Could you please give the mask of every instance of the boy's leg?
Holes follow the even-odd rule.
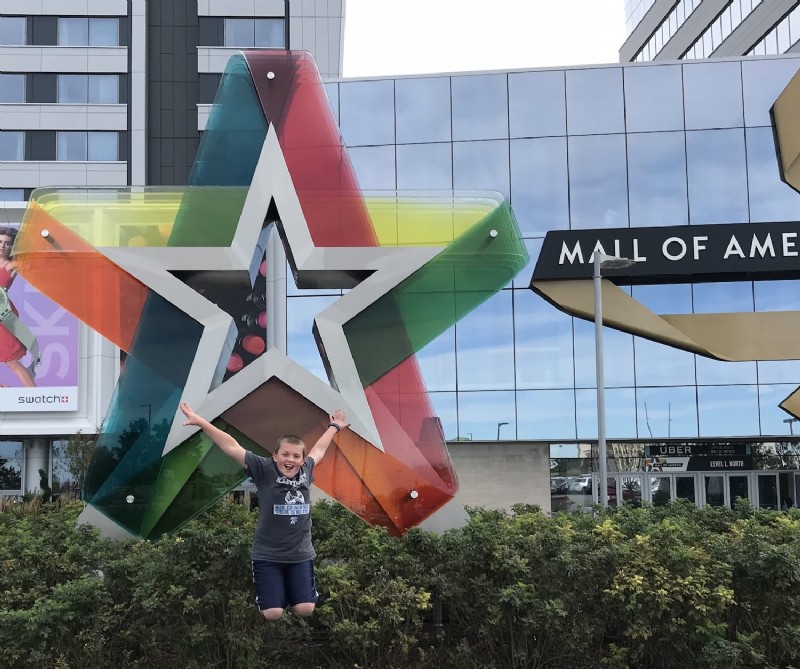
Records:
[[[256,602],[263,616],[268,620],[273,621],[281,618],[287,606],[286,588],[283,570],[284,565],[277,563],[261,561],[253,561],[253,578],[256,594]]]
[[[287,599],[289,605],[295,613],[301,616],[311,616],[318,600],[312,560],[299,563],[286,565],[284,573]]]

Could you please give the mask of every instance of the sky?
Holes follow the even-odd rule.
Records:
[[[358,77],[510,69],[607,63],[618,62],[618,51],[626,36],[622,0],[346,0],[346,10],[343,77]]]

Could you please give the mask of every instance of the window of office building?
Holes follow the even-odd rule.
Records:
[[[0,188],[0,201],[23,201],[26,199],[24,193],[24,189],[18,188]]]
[[[20,161],[24,159],[24,132],[20,131],[0,131],[0,160],[5,161]]]
[[[0,16],[0,45],[26,45],[26,17]]]
[[[248,18],[225,19],[224,28],[224,46],[229,47],[285,48],[285,26],[283,18],[260,18],[254,19]]]
[[[58,46],[119,46],[119,18],[59,17],[58,22]]]
[[[85,132],[63,131],[57,133],[57,161],[118,161],[118,132]]]
[[[0,103],[25,103],[25,74],[16,74],[0,73]]]
[[[119,100],[119,80],[118,75],[84,74],[59,74],[58,79],[58,103],[65,103],[116,104]]]
[[[22,445],[21,441],[0,441],[0,493],[21,492],[22,488]]]

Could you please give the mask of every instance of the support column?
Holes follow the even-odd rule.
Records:
[[[41,492],[40,476],[39,469],[44,470],[49,482],[50,470],[50,440],[42,437],[33,438],[25,439],[23,443],[24,463],[23,472],[24,470],[23,493],[36,493]]]

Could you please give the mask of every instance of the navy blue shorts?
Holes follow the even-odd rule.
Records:
[[[253,578],[256,594],[256,602],[260,610],[275,608],[286,609],[297,604],[306,603],[316,603],[319,597],[316,589],[312,560],[298,563],[280,563],[264,561],[253,561]]]

